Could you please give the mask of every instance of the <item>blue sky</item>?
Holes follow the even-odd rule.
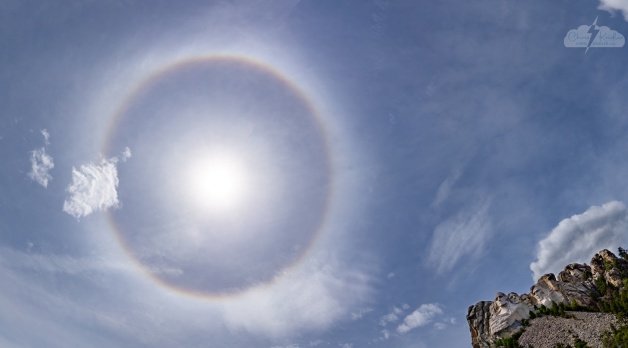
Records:
[[[0,158],[0,345],[4,347],[291,347],[470,347],[471,341],[465,317],[468,306],[502,292],[526,292],[540,274],[559,271],[569,262],[588,262],[597,250],[628,245],[628,190],[626,184],[628,137],[626,48],[567,48],[563,42],[571,29],[585,34],[595,20],[601,34],[628,34],[627,0],[434,2],[398,1],[118,1],[28,2],[7,0],[0,3]]]

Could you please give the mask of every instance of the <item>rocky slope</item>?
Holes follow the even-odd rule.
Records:
[[[500,292],[496,294],[494,301],[482,301],[468,308],[467,319],[470,328],[473,348],[487,348],[498,339],[508,337],[523,330],[524,324],[528,322],[531,316],[535,317],[542,306],[550,308],[552,303],[561,304],[569,308],[579,308],[593,310],[598,310],[598,302],[606,299],[611,293],[606,290],[612,288],[619,289],[623,288],[622,278],[628,273],[628,261],[617,257],[611,252],[603,249],[592,258],[590,265],[582,264],[569,264],[557,277],[553,274],[543,275],[531,288],[529,294],[521,294],[513,293],[505,294]],[[569,327],[576,322],[568,324],[566,320],[562,328]],[[530,328],[538,324],[533,319]],[[541,318],[558,323],[559,320]],[[557,341],[563,343],[572,343],[569,341]],[[608,327],[605,323],[602,332]],[[603,323],[610,322],[607,317]],[[564,329],[574,332],[575,329]],[[540,348],[536,343],[532,346]]]
[[[619,324],[614,314],[604,313],[574,312],[567,312],[573,316],[573,318],[567,318],[548,316],[535,319],[534,318],[518,340],[520,347],[549,348],[555,348],[557,343],[569,344],[573,347],[575,344],[575,339],[578,338],[587,343],[587,346],[591,348],[603,348],[602,339],[604,332],[608,329],[611,324],[615,325]]]

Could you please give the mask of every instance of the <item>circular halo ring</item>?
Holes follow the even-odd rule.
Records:
[[[269,287],[298,267],[319,240],[326,223],[330,208],[330,204],[334,193],[334,176],[328,137],[321,115],[315,105],[299,87],[275,69],[258,61],[246,57],[220,54],[221,55],[205,55],[182,58],[157,69],[144,78],[124,97],[119,105],[115,110],[111,121],[107,126],[101,150],[106,156],[111,155],[113,146],[112,141],[119,125],[124,117],[125,112],[137,97],[147,90],[163,76],[191,65],[216,62],[232,62],[246,65],[265,73],[281,82],[298,97],[299,101],[307,108],[322,138],[327,174],[329,180],[321,214],[318,222],[314,227],[308,244],[302,248],[300,253],[292,263],[278,270],[277,274],[267,281],[240,290],[236,292],[208,292],[186,289],[172,284],[152,273],[146,265],[136,258],[131,248],[126,241],[121,229],[111,211],[105,211],[106,220],[114,233],[116,241],[129,259],[150,279],[165,288],[176,293],[202,299],[216,300],[236,297],[251,291]]]

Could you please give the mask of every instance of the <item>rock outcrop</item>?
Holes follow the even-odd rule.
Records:
[[[601,279],[609,287],[620,289],[624,286],[622,281],[628,274],[628,261],[618,258],[611,252],[603,249],[592,258],[590,266],[585,264],[569,264],[557,277],[553,274],[543,275],[531,288],[529,294],[497,293],[494,301],[482,301],[468,308],[467,319],[470,328],[473,348],[489,348],[495,340],[510,336],[522,330],[525,320],[529,320],[532,313],[536,316],[537,310],[543,306],[550,308],[554,303],[561,304],[569,308],[586,308],[594,310],[598,310],[598,301],[605,296],[604,289],[598,289],[595,284],[600,284]]]
[[[466,317],[470,327],[473,345],[476,348],[476,343],[480,344],[483,342],[490,342],[490,337],[489,332],[490,324],[489,324],[491,301],[482,301],[473,306],[470,306]],[[477,344],[477,348],[482,346]]]
[[[603,277],[605,282],[617,288],[622,287],[622,278],[625,278],[628,271],[628,261],[618,258],[611,252],[607,250],[603,250],[596,254],[591,261],[591,270],[593,278]]]

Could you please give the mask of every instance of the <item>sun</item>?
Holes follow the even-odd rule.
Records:
[[[243,202],[248,191],[248,186],[247,173],[241,160],[236,156],[228,154],[213,154],[201,158],[192,162],[188,169],[188,190],[193,200],[195,205],[204,210],[208,209],[217,212],[225,212],[234,209]]]

